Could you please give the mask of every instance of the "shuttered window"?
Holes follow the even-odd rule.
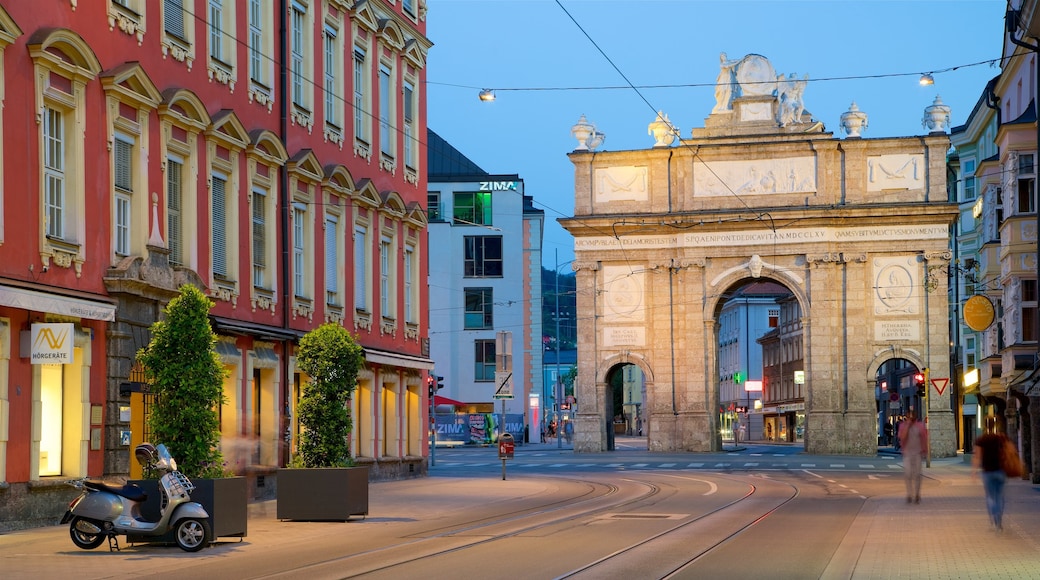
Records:
[[[338,274],[338,251],[337,234],[338,220],[336,216],[328,215],[325,221],[325,258],[326,300],[327,304],[334,305],[340,305],[339,295]]]
[[[266,253],[266,207],[267,197],[264,191],[257,190],[253,192],[252,207],[252,232],[253,286],[261,288],[267,288],[266,277],[267,258]]]
[[[227,182],[224,178],[214,175],[212,179],[212,239],[213,273],[216,277],[226,278],[228,274],[227,269],[227,215],[226,192]]]
[[[169,159],[167,166],[167,242],[170,253],[169,260],[171,265],[184,265],[183,253],[182,196],[182,181],[183,165],[179,160]]]
[[[164,0],[164,28],[166,33],[176,37],[182,40],[186,38],[185,31],[185,18],[183,6],[183,0]]]

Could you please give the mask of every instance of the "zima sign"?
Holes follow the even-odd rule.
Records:
[[[513,181],[490,181],[488,182],[480,182],[479,189],[481,191],[517,191],[517,182]]]
[[[73,364],[74,332],[74,323],[40,323],[31,325],[31,364]]]

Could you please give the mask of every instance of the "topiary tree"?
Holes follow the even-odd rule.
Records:
[[[137,358],[142,365],[155,397],[148,420],[154,443],[166,445],[181,471],[190,478],[222,477],[228,475],[218,445],[220,440],[219,407],[223,402],[223,380],[227,374],[215,349],[216,338],[207,315],[213,304],[195,285],[183,285],[178,295],[164,309],[164,318],[151,326],[151,339],[147,347],[138,351]]]
[[[347,330],[338,324],[326,323],[311,331],[301,338],[297,355],[297,367],[310,377],[303,389],[298,409],[298,419],[302,427],[300,437],[299,458],[305,468],[352,466],[347,438],[353,427],[348,405],[363,361],[361,346]]]

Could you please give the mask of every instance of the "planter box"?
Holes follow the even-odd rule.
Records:
[[[247,477],[232,477],[213,479],[192,479],[195,489],[191,494],[191,500],[200,503],[210,516],[209,523],[214,538],[235,536],[242,537],[247,536],[248,506]],[[149,495],[142,508],[143,515],[150,519],[159,519],[160,495],[157,480],[135,480],[130,482],[137,484]],[[128,541],[132,543],[155,542],[174,543],[173,532],[160,536],[128,535]]]
[[[277,479],[277,518],[281,520],[322,521],[347,521],[352,515],[368,515],[368,467],[346,467],[344,468],[327,468],[279,469]]]

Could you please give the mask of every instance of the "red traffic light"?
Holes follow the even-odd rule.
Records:
[[[924,375],[921,373],[917,373],[914,375],[914,379],[915,383],[923,383],[924,381]]]

